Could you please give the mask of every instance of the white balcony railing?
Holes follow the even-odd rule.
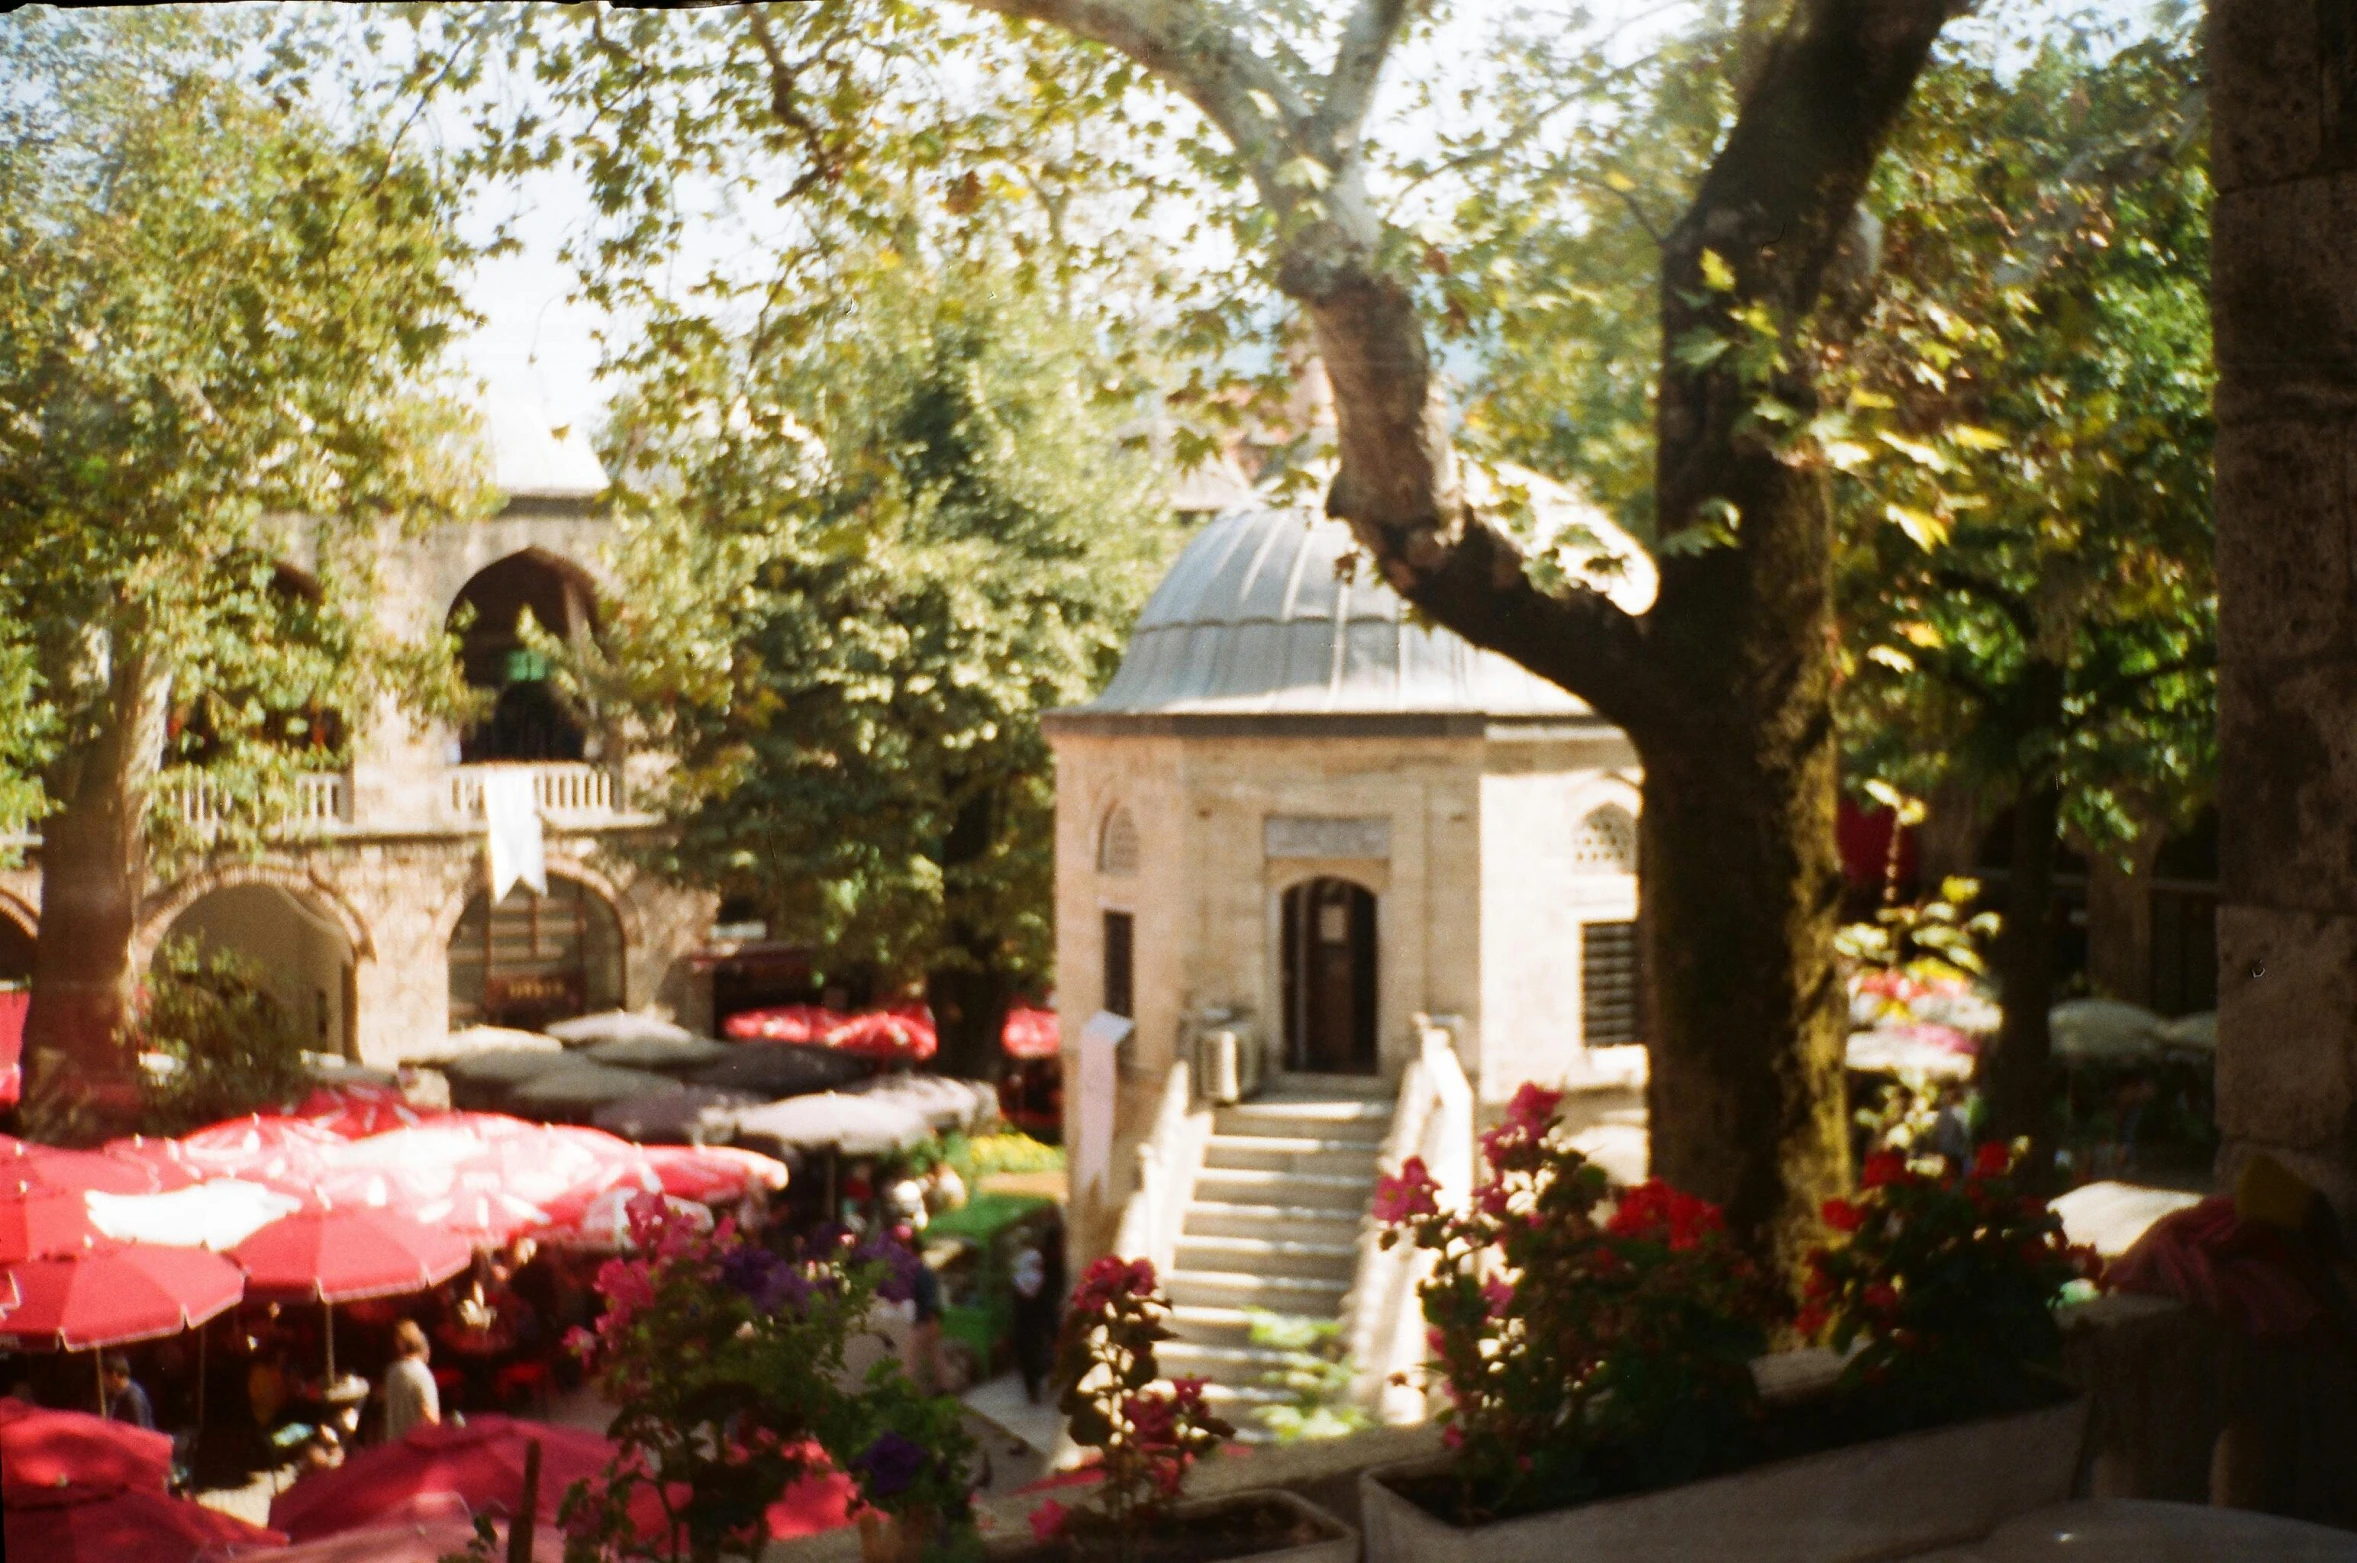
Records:
[[[579,823],[610,819],[615,813],[614,788],[612,774],[598,766],[576,762],[528,762],[459,766],[449,773],[451,811],[462,820],[473,821],[483,818],[483,778],[494,770],[523,770],[531,773],[535,803],[543,817],[555,823]]]
[[[329,830],[351,823],[351,787],[345,773],[309,773],[297,777],[293,807],[268,827],[274,833],[308,834]],[[212,778],[201,770],[169,775],[161,782],[167,806],[199,837],[216,836],[230,821],[234,809]]]

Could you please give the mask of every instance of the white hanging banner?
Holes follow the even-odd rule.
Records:
[[[542,823],[535,799],[532,773],[526,769],[488,771],[482,781],[482,801],[487,830],[492,902],[496,905],[519,880],[541,896],[547,893]]]
[[[1093,1194],[1104,1184],[1109,1167],[1114,1130],[1117,1084],[1117,1049],[1135,1028],[1132,1020],[1100,1010],[1084,1026],[1080,1035],[1077,1073],[1078,1109],[1071,1165],[1072,1185],[1075,1191]]]

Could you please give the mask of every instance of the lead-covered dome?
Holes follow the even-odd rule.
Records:
[[[1348,526],[1306,507],[1262,506],[1221,514],[1189,542],[1140,615],[1119,671],[1101,696],[1077,709],[1086,714],[1460,714],[1502,717],[1579,717],[1589,713],[1583,702],[1499,655],[1478,649],[1451,631],[1412,623],[1406,603],[1361,560],[1347,578],[1336,567],[1354,549]]]

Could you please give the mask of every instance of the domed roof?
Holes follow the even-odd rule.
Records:
[[[1583,702],[1499,655],[1478,649],[1449,630],[1412,623],[1406,603],[1361,559],[1347,580],[1336,569],[1354,547],[1348,527],[1307,507],[1261,505],[1219,515],[1188,543],[1139,618],[1119,671],[1103,693],[1077,711],[1089,715],[1198,714],[1458,714],[1506,717],[1577,717],[1589,714]]]

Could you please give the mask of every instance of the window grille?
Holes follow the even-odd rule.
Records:
[[[1592,1047],[1642,1042],[1640,1020],[1641,972],[1636,923],[1623,921],[1584,924],[1581,933],[1583,1042]]]
[[[1607,805],[1591,811],[1580,823],[1574,835],[1572,853],[1575,872],[1599,874],[1634,874],[1636,865],[1636,826],[1630,814],[1619,806]]]

